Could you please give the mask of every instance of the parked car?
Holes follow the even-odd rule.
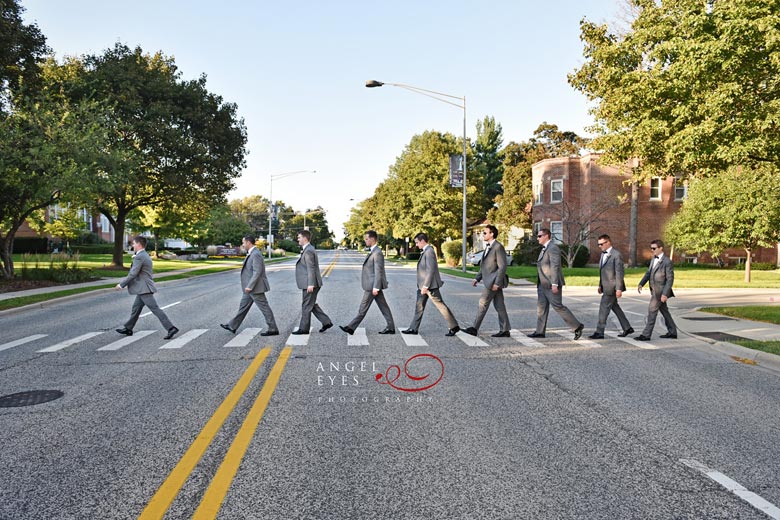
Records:
[[[475,266],[479,266],[483,255],[485,250],[481,250],[476,252],[468,253],[466,259],[467,263]]]

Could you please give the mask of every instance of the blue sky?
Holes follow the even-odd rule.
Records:
[[[403,0],[383,2],[329,1],[268,2],[169,0],[123,2],[100,0],[22,0],[26,20],[37,22],[58,57],[101,52],[118,41],[173,56],[185,79],[207,74],[209,90],[238,105],[239,115],[245,119],[249,135],[247,167],[230,198],[259,194],[269,196],[269,175],[298,170],[318,170],[274,181],[273,195],[300,210],[322,205],[327,211],[328,221],[338,238],[353,203],[370,196],[413,135],[429,129],[462,134],[462,110],[397,88],[366,89],[363,84],[369,79],[407,84],[467,97],[467,136],[476,137],[475,121],[490,114],[503,126],[505,142],[526,140],[543,120],[582,134],[590,123],[587,100],[568,85],[565,77],[583,62],[578,21],[613,22],[621,0],[553,0],[546,2],[526,0],[483,2]]]

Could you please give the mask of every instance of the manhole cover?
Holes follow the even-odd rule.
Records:
[[[684,317],[683,319],[694,321],[736,321],[735,318],[726,317],[722,317],[718,316],[719,317]]]
[[[696,332],[695,335],[706,337],[718,341],[724,341],[731,342],[735,340],[743,340],[748,338],[746,338],[722,332]]]
[[[60,398],[65,394],[61,391],[57,390],[35,390],[0,396],[0,407],[22,407],[40,404]]]

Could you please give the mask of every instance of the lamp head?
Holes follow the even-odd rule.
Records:
[[[384,83],[376,80],[368,80],[365,85],[367,88],[371,88],[380,87],[384,85]]]

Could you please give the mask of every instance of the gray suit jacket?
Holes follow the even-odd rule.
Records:
[[[606,294],[615,294],[617,290],[626,291],[626,287],[624,281],[624,265],[621,253],[613,247],[608,254],[601,254],[607,258],[600,266],[600,279],[599,288]]]
[[[127,287],[129,294],[135,294],[133,295],[155,293],[157,290],[152,278],[153,274],[153,268],[152,259],[144,249],[134,255],[128,275],[119,282],[120,287]]]
[[[296,270],[295,275],[298,288],[303,290],[308,288],[309,286],[322,287],[322,280],[319,267],[318,260],[315,249],[311,244],[307,244],[303,250],[296,264]]]
[[[438,266],[437,257],[433,246],[428,244],[422,252],[418,261],[417,268],[417,285],[419,289],[426,287],[429,289],[435,289],[441,287],[444,283],[440,275]]]
[[[483,256],[480,263],[480,270],[476,277],[477,282],[482,281],[486,288],[492,288],[493,285],[497,285],[502,288],[508,287],[508,278],[506,274],[507,264],[507,259],[505,249],[502,244],[497,241],[495,240]]]
[[[668,297],[675,297],[672,288],[674,277],[673,265],[671,259],[664,253],[660,263],[653,268],[653,262],[639,283],[640,288],[645,285],[649,280],[651,289],[653,293],[659,296],[664,295]]]
[[[262,255],[257,248],[252,248],[244,261],[241,272],[241,283],[242,289],[251,288],[251,294],[258,294],[270,291],[270,286],[266,274],[264,262]]]
[[[538,280],[537,285],[547,288],[551,288],[554,284],[560,287],[566,284],[564,278],[562,271],[561,262],[561,255],[560,248],[551,239],[540,254],[537,263]]]
[[[364,291],[372,291],[374,288],[382,290],[388,288],[388,283],[385,272],[384,257],[380,248],[375,246],[364,261],[361,276],[361,284]]]

